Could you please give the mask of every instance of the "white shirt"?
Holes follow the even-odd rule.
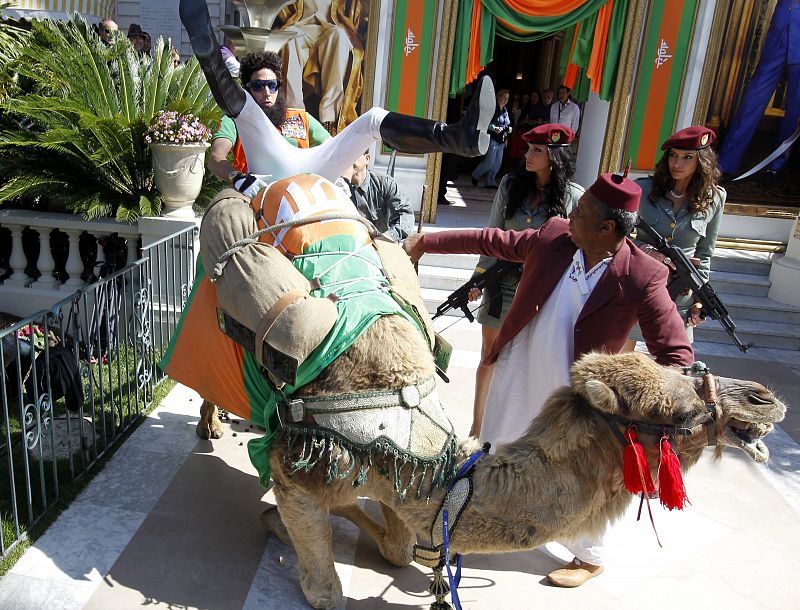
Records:
[[[240,74],[240,63],[235,56],[227,56],[224,60],[225,65],[233,78],[238,78]]]
[[[489,441],[495,447],[515,441],[526,432],[531,422],[540,412],[547,398],[558,388],[570,384],[570,368],[573,362],[574,348],[574,328],[580,313],[612,258],[607,257],[586,273],[582,250],[577,250],[570,265],[538,313],[500,352],[489,389],[480,437],[482,441]]]
[[[550,122],[563,125],[568,127],[576,134],[580,124],[580,108],[570,99],[563,105],[558,99],[550,106]]]

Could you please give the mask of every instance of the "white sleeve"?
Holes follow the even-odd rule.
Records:
[[[232,56],[228,56],[224,61],[226,67],[230,73],[233,78],[238,78],[240,74],[240,64],[238,60]]]
[[[579,105],[575,104],[573,119],[573,125],[571,128],[576,134],[580,125],[580,110]]]

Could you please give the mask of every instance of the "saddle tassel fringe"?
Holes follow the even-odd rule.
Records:
[[[667,438],[665,437],[661,439],[661,454],[659,472],[659,496],[661,504],[670,510],[677,509],[682,510],[687,502],[689,502],[682,475],[679,459],[677,455],[672,448]]]
[[[623,456],[623,481],[626,488],[632,494],[644,493],[651,494],[655,491],[655,488],[642,445],[638,442],[635,430],[629,427],[625,432],[625,437],[630,443],[624,447]]]

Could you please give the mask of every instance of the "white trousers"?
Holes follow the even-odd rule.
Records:
[[[603,544],[603,537],[602,535],[597,538],[582,538],[571,541],[559,541],[559,543],[570,551],[580,561],[599,566],[605,564],[605,548]]]
[[[337,135],[314,147],[305,149],[296,148],[287,142],[276,127],[271,123],[259,105],[247,93],[244,107],[240,114],[234,119],[250,173],[271,176],[273,181],[304,173],[318,174],[333,182],[348,168],[376,141],[380,139],[380,126],[388,111],[375,107],[360,116]]]
[[[287,83],[287,101],[290,107],[304,108],[303,77],[305,66],[312,54],[316,57],[321,70],[319,75],[320,85],[319,121],[324,122],[335,122],[342,105],[344,89],[344,80],[353,47],[345,30],[336,25],[325,24],[317,26],[309,25],[304,26],[302,35],[288,41],[286,45],[287,53],[286,77]]]

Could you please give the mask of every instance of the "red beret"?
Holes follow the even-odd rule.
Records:
[[[660,149],[665,151],[671,148],[687,150],[697,150],[705,148],[711,145],[714,141],[716,136],[712,130],[702,126],[694,126],[682,129],[676,132],[665,141]]]
[[[638,184],[619,174],[606,173],[601,175],[589,189],[589,192],[608,206],[630,212],[637,212],[639,209],[640,199],[642,191]]]
[[[538,126],[523,134],[522,138],[527,142],[533,144],[541,144],[550,147],[558,147],[570,145],[574,138],[574,132],[569,128],[563,125],[557,124],[544,124]]]

